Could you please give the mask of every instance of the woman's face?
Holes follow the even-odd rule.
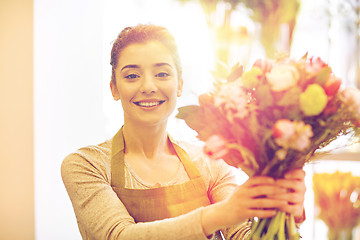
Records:
[[[138,124],[154,125],[160,123],[166,124],[168,118],[175,108],[176,104],[176,98],[181,95],[182,87],[182,80],[178,75],[173,58],[169,50],[163,44],[158,41],[149,41],[145,43],[135,43],[130,45],[123,49],[119,57],[117,67],[115,70],[116,85],[111,81],[111,88],[112,94],[115,100],[121,99],[125,122],[132,122]]]

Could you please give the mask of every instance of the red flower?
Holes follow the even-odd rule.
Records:
[[[338,91],[342,82],[341,79],[332,74],[329,77],[329,78],[326,83],[325,83],[323,87],[325,91],[325,93],[329,96],[334,96]]]

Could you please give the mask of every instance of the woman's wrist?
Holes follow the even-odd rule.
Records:
[[[218,203],[212,204],[203,208],[202,210],[201,219],[201,223],[203,230],[203,231],[206,236],[210,236],[214,233],[220,229],[225,226],[224,221],[223,222],[224,217],[220,215],[222,215],[224,211],[222,209],[222,203],[220,202]]]

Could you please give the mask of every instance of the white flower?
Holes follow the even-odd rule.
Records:
[[[296,85],[299,79],[299,73],[297,69],[293,65],[287,64],[283,64],[281,65],[276,65],[272,68],[270,72],[266,74],[267,81],[268,81],[273,91],[282,91],[288,89],[293,86]]]
[[[341,100],[348,106],[349,111],[353,112],[357,118],[360,118],[360,90],[353,88],[347,88],[343,90],[340,95]]]

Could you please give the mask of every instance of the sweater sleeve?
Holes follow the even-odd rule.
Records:
[[[235,189],[240,183],[244,181],[245,177],[240,170],[231,167],[221,160],[214,160],[208,159],[208,163],[211,178],[209,182],[209,197],[211,202],[213,203],[221,201],[228,197]],[[229,227],[221,230],[227,240],[235,240],[246,239],[250,233],[251,227],[251,220],[247,219],[242,223],[238,225]]]
[[[207,239],[203,232],[201,224],[201,214],[202,208],[193,211],[178,217],[145,223],[135,223],[133,218],[130,216],[125,207],[111,187],[110,168],[106,161],[106,155],[97,150],[87,150],[68,155],[64,160],[61,167],[61,172],[63,181],[73,206],[81,234],[84,239],[97,239],[101,240],[110,239],[134,239],[138,240],[145,239],[180,239]],[[88,156],[96,156],[96,158]]]

